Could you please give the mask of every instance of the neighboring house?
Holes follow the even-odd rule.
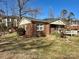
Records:
[[[0,24],[1,24],[6,27],[18,27],[18,17],[16,16],[0,16]]]
[[[70,34],[74,34],[79,35],[79,20],[72,20],[68,21],[68,22],[65,27],[65,29],[68,31],[65,33],[69,34],[72,33]]]
[[[31,19],[23,18],[23,21],[22,19],[19,25],[19,27],[21,27],[25,29],[26,31],[26,37],[39,36],[48,36],[50,33],[50,24],[48,22],[36,20],[35,19]]]
[[[71,20],[67,23],[69,24],[66,24],[66,29],[71,30],[79,30],[79,20]]]
[[[2,24],[4,24],[4,26],[9,27],[17,27],[18,25],[18,17],[16,16],[3,16],[1,20]]]

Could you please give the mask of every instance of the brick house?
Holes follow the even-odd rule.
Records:
[[[39,36],[48,36],[50,33],[50,24],[49,23],[45,21],[41,21],[32,19],[23,18],[20,23],[19,26],[20,27],[24,28],[26,31],[26,35],[25,33],[26,37]]]
[[[43,21],[33,19],[23,18],[22,19],[19,25],[20,25],[20,27],[24,28],[26,31],[26,35],[27,37],[38,36],[42,36],[40,35],[45,36],[47,36],[53,32],[56,31],[60,32],[58,31],[65,29],[65,31],[70,31],[75,34],[79,34],[79,21],[77,20],[71,20],[71,21],[67,19],[60,20],[62,19],[53,20],[53,19],[49,21],[47,20],[41,20]]]

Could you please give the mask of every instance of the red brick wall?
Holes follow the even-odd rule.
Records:
[[[26,31],[26,37],[31,37],[37,34],[36,25],[38,23],[30,23],[32,24],[27,24]],[[49,24],[45,24],[44,22],[44,29],[43,33],[46,35],[49,35],[50,33],[50,25]]]
[[[36,28],[36,24],[35,23],[31,25],[34,26],[32,28],[32,32],[33,30],[32,35],[33,36],[35,36],[37,32]]]
[[[44,27],[44,33],[47,35],[51,34],[50,33],[50,24],[44,24],[45,29]]]
[[[32,35],[32,23],[28,24],[27,23],[26,32],[26,37],[31,37]]]

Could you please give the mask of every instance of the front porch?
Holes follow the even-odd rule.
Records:
[[[51,33],[57,31],[55,32],[59,32],[61,29],[63,31],[65,27],[65,25],[63,21],[61,20],[60,20],[50,23],[50,31]]]
[[[64,29],[64,25],[58,25],[50,24],[50,31],[51,33],[55,31],[58,31],[59,33],[59,31]]]

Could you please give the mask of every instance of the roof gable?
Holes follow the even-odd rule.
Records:
[[[62,20],[58,20],[53,22],[49,23],[51,24],[58,25],[65,25],[65,24]]]
[[[19,24],[19,25],[23,25],[31,23],[31,20],[30,20],[26,18],[22,18],[22,19]]]

